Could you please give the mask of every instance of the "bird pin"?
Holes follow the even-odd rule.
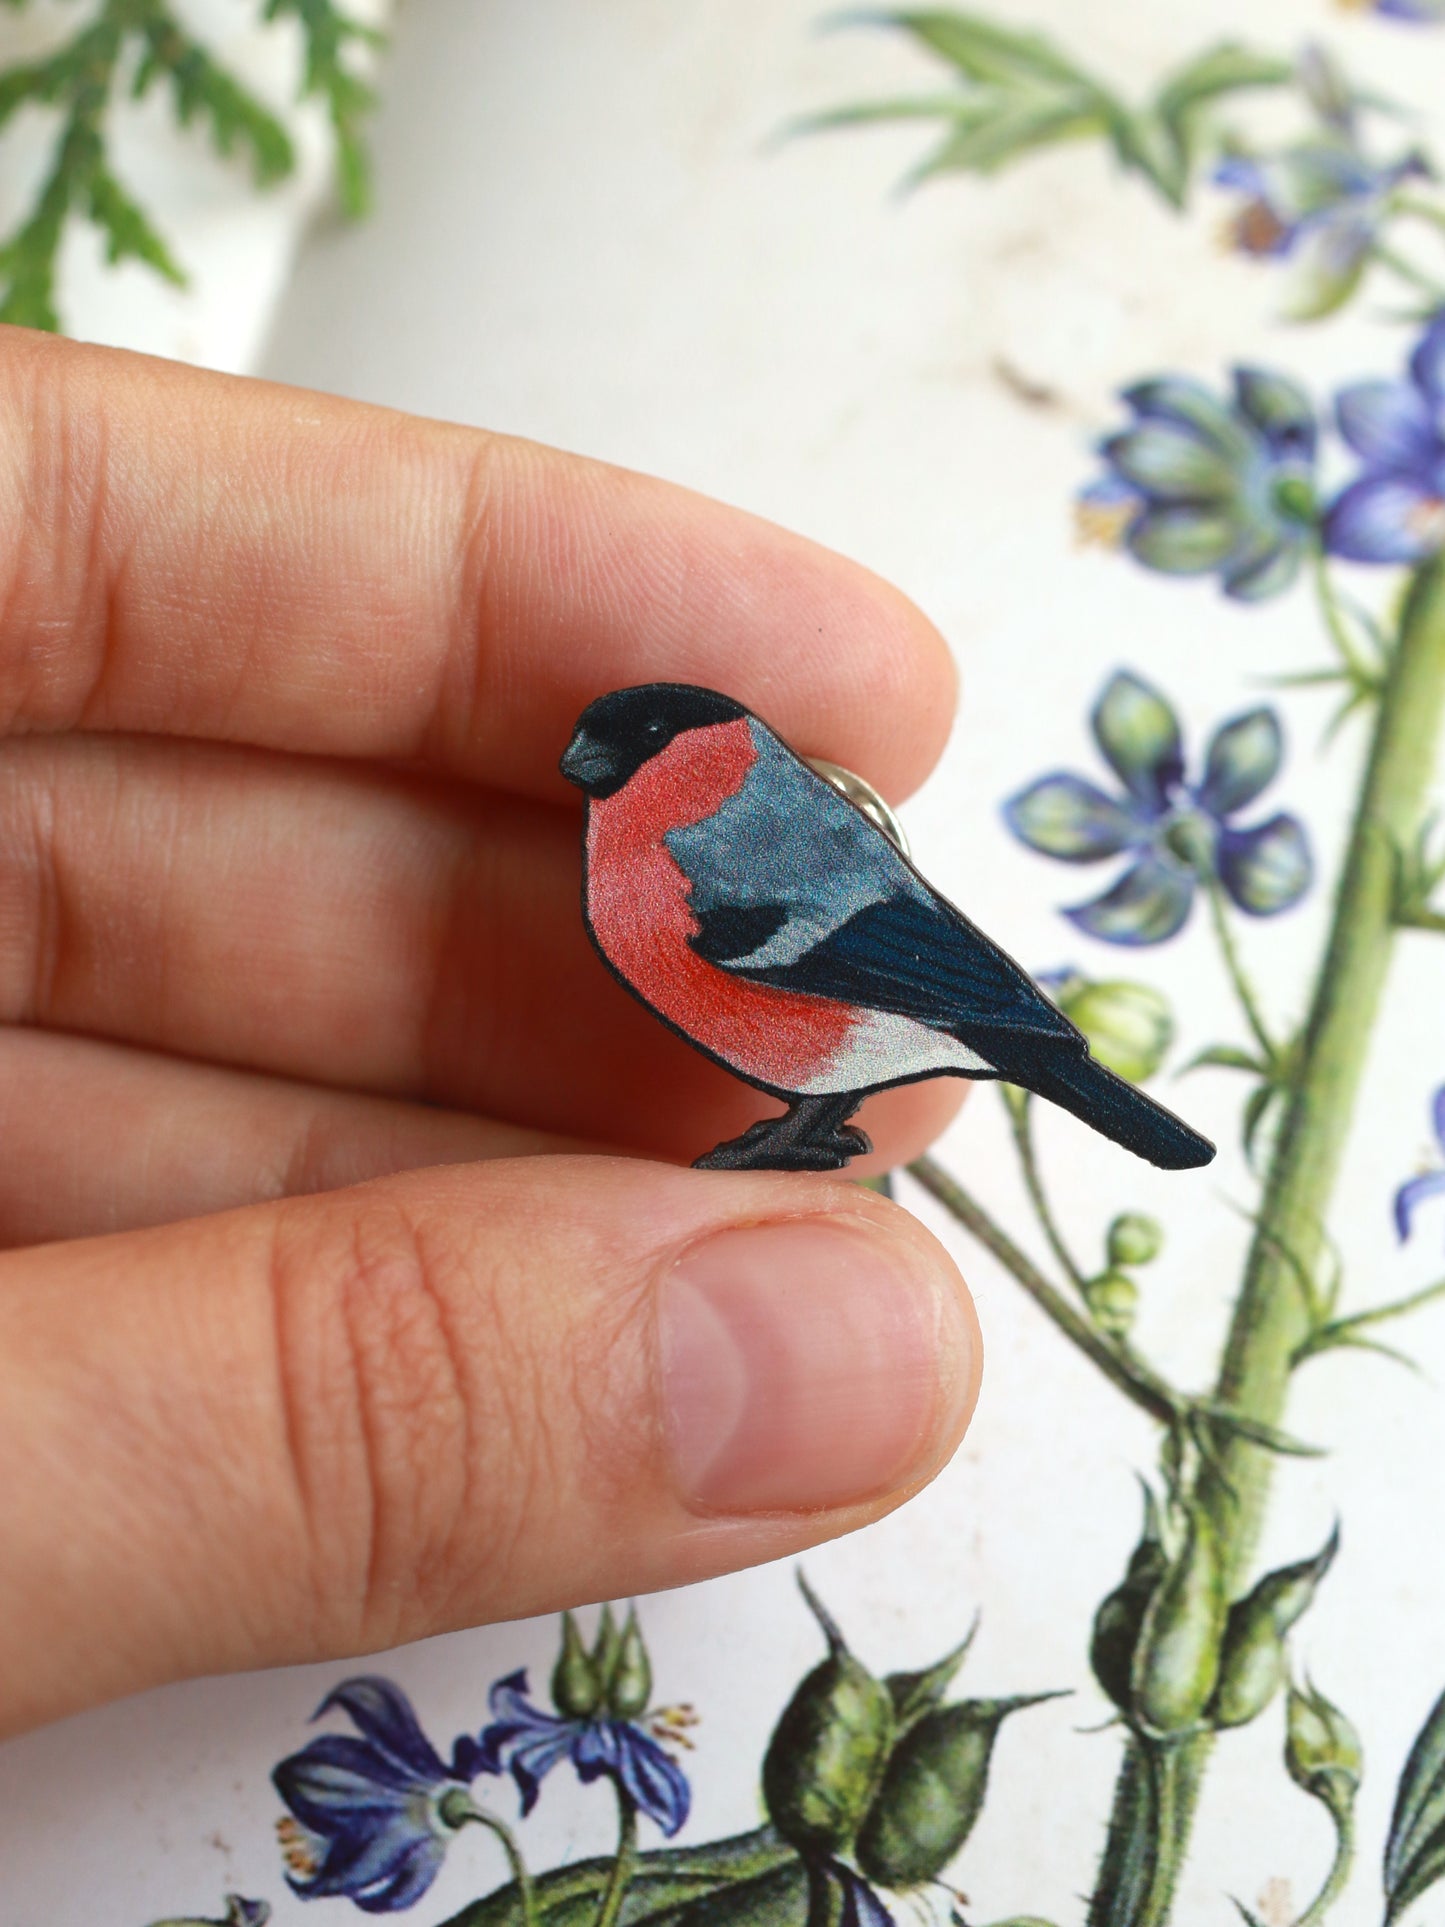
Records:
[[[737,701],[702,687],[657,682],[607,694],[585,708],[560,763],[561,774],[585,795],[583,911],[589,935],[609,968],[661,1020],[712,1059],[789,1106],[696,1161],[709,1169],[833,1170],[872,1148],[866,1134],[847,1120],[871,1091],[939,1075],[1003,1079],[1049,1099],[1137,1155],[1170,1170],[1206,1165],[1215,1147],[1181,1120],[1092,1058],[1085,1037],[994,942],[932,888],[875,823]]]

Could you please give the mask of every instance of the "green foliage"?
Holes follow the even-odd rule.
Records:
[[[902,10],[848,14],[843,23],[885,26],[906,33],[953,70],[957,86],[945,95],[857,104],[801,122],[800,132],[912,118],[941,121],[944,138],[910,177],[916,183],[949,172],[992,173],[1029,154],[1068,141],[1102,139],[1122,167],[1144,178],[1171,206],[1182,206],[1203,153],[1208,109],[1238,91],[1289,85],[1296,77],[1293,63],[1222,42],[1165,76],[1149,101],[1133,108],[1044,34],[1003,27],[978,14],[952,10]]]
[[[276,115],[185,30],[165,0],[93,0],[90,16],[68,41],[44,59],[0,71],[0,125],[27,106],[57,109],[62,119],[49,166],[31,209],[0,246],[0,320],[55,331],[63,327],[55,296],[60,243],[71,218],[87,220],[102,233],[109,262],[137,260],[174,285],[184,285],[185,273],[154,224],[117,177],[110,160],[109,129],[113,107],[124,95],[137,100],[155,86],[168,86],[178,124],[204,130],[217,154],[247,165],[258,188],[288,177],[296,165],[292,141]],[[305,67],[302,91],[326,99],[336,136],[338,188],[343,207],[352,215],[365,212],[370,194],[362,127],[376,100],[352,63],[354,47],[376,45],[379,37],[326,0],[264,0],[267,21],[294,15],[303,35]],[[5,0],[18,10],[28,0]]]
[[[1445,1693],[1437,1700],[1416,1739],[1399,1780],[1384,1859],[1384,1886],[1387,1904],[1386,1927],[1398,1918],[1411,1904],[1445,1876]]]
[[[1337,1526],[1316,1556],[1266,1574],[1246,1596],[1230,1607],[1222,1644],[1218,1685],[1206,1716],[1216,1729],[1245,1725],[1257,1717],[1272,1700],[1286,1678],[1286,1636],[1312,1603],[1315,1593],[1338,1550],[1339,1534]]]

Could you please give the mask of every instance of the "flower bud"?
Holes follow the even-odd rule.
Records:
[[[603,1603],[597,1629],[590,1656],[592,1665],[603,1693],[607,1692],[617,1661],[621,1640],[621,1635],[610,1603]]]
[[[597,1710],[602,1698],[602,1684],[596,1668],[583,1643],[574,1617],[570,1611],[563,1614],[563,1645],[551,1677],[551,1697],[558,1713],[570,1719],[588,1718]]]
[[[857,1840],[857,1862],[866,1878],[898,1891],[919,1886],[936,1878],[963,1846],[983,1807],[992,1748],[1002,1722],[1011,1713],[1055,1696],[1048,1693],[1004,1699],[963,1702],[934,1710],[919,1720],[896,1746]]]
[[[850,1847],[867,1812],[887,1760],[896,1728],[889,1690],[849,1652],[836,1625],[800,1577],[804,1593],[828,1640],[829,1656],[803,1679],[775,1727],[762,1767],[763,1794],[769,1818],[783,1837],[802,1854],[835,1854]]]
[[[1137,1310],[1138,1288],[1135,1282],[1126,1272],[1110,1269],[1087,1281],[1082,1288],[1085,1302],[1094,1321],[1101,1331],[1114,1338],[1123,1338],[1131,1330]]]
[[[1167,999],[1153,987],[1121,979],[1096,983],[1072,974],[1057,979],[1052,995],[1065,1015],[1083,1032],[1096,1059],[1130,1082],[1140,1083],[1155,1074],[1173,1041],[1174,1023]]]
[[[1124,1213],[1115,1218],[1108,1229],[1106,1246],[1108,1262],[1111,1267],[1140,1267],[1151,1263],[1160,1253],[1164,1240],[1163,1229],[1156,1219],[1138,1213]]]
[[[1134,1714],[1156,1733],[1174,1733],[1196,1724],[1209,1701],[1217,1681],[1220,1643],[1227,1614],[1219,1539],[1211,1519],[1203,1510],[1193,1506],[1186,1511],[1184,1542],[1176,1559],[1168,1565],[1145,1610],[1131,1670],[1131,1701]]]
[[[652,1682],[650,1663],[635,1609],[630,1607],[620,1640],[615,1664],[606,1683],[607,1697],[611,1712],[624,1719],[635,1719],[646,1710],[651,1696]]]
[[[1159,1536],[1158,1517],[1153,1494],[1145,1487],[1145,1520],[1139,1543],[1131,1555],[1122,1584],[1103,1600],[1095,1615],[1090,1650],[1090,1662],[1099,1685],[1121,1711],[1130,1712],[1132,1667],[1146,1608],[1168,1565]]]
[[[1303,1691],[1291,1683],[1288,1694],[1285,1757],[1286,1769],[1295,1784],[1325,1805],[1339,1827],[1347,1823],[1362,1776],[1363,1756],[1359,1736],[1345,1714],[1308,1683]]]
[[[1284,1681],[1286,1666],[1286,1635],[1312,1602],[1316,1589],[1338,1550],[1338,1528],[1315,1557],[1265,1575],[1248,1595],[1231,1606],[1222,1643],[1218,1684],[1208,1712],[1212,1724],[1221,1728],[1245,1725],[1265,1709]]]

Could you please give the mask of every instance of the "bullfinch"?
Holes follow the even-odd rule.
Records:
[[[1160,1167],[1179,1170],[1209,1163],[1215,1148],[1184,1122],[1092,1058],[1085,1037],[994,942],[928,884],[880,829],[739,702],[700,686],[656,682],[606,694],[584,709],[560,763],[561,774],[585,795],[583,914],[590,937],[611,971],[660,1019],[708,1056],[789,1107],[697,1160],[702,1169],[836,1170],[872,1146],[849,1118],[871,1091],[939,1075],[1006,1080],[1058,1104],[1109,1138]]]

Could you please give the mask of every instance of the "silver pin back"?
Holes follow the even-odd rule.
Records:
[[[871,785],[851,771],[824,759],[809,758],[809,765],[883,832],[904,856],[911,859],[911,849],[903,826],[891,808]]]

